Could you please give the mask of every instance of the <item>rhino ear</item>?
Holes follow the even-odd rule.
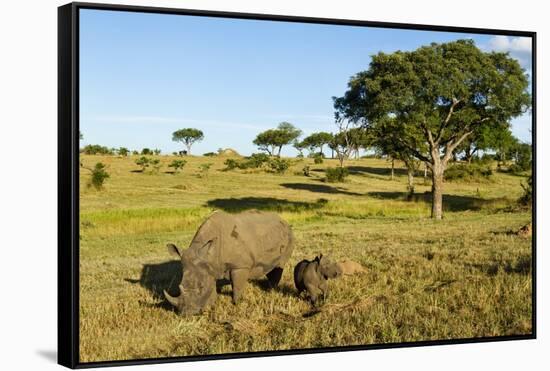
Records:
[[[177,257],[181,257],[181,253],[177,247],[176,245],[170,243],[166,245],[168,251],[170,255],[177,256]]]

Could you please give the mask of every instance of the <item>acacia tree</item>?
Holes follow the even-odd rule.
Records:
[[[477,48],[472,40],[459,40],[453,42],[424,46],[409,52],[398,51],[391,54],[379,53],[373,56],[368,69],[353,76],[343,97],[334,99],[336,121],[346,120],[369,127],[381,127],[380,123],[389,118],[394,119],[403,128],[396,140],[413,154],[415,158],[425,162],[432,172],[432,218],[442,219],[443,175],[448,163],[457,147],[481,126],[497,128],[526,111],[530,105],[530,96],[527,91],[528,78],[516,59],[510,58],[507,53],[483,52]],[[381,135],[387,134],[382,130]]]
[[[314,152],[317,147],[320,153],[324,156],[323,147],[331,142],[333,138],[332,134],[327,132],[316,132],[318,133],[313,133],[305,138],[302,142],[306,148],[307,146],[311,152]]]
[[[280,156],[281,151],[283,146],[293,143],[303,133],[289,122],[281,122],[276,129],[269,129],[257,135],[253,142],[261,150],[266,152],[271,156],[275,155]]]
[[[204,139],[204,135],[202,131],[198,129],[192,128],[185,128],[175,131],[172,135],[172,140],[176,142],[180,142],[184,143],[187,148],[187,154],[191,154],[191,148],[194,143],[202,141]]]

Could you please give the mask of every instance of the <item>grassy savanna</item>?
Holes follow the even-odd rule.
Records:
[[[176,157],[159,155],[162,166],[157,173],[139,173],[135,156],[126,157],[82,155],[81,160],[86,168],[102,161],[110,175],[102,191],[88,186],[89,172],[81,170],[80,307],[80,357],[82,362],[272,350],[521,334],[531,333],[531,240],[514,233],[532,220],[530,211],[516,207],[515,202],[521,196],[523,177],[494,172],[490,179],[471,182],[446,182],[444,186],[444,220],[430,220],[430,182],[417,175],[415,196],[408,200],[406,196],[406,173],[399,163],[394,180],[390,180],[389,162],[382,159],[364,159],[345,161],[351,172],[345,183],[323,183],[325,167],[336,166],[337,160],[325,160],[323,164],[314,164],[312,159],[299,160],[283,175],[253,170],[222,171],[225,157],[186,157],[187,163],[180,173],[170,175],[168,165]],[[181,264],[168,255],[165,246],[169,241],[185,248],[202,220],[215,210],[238,211],[252,208],[277,212],[292,225],[296,242],[293,254],[287,265],[279,288],[267,291],[265,281],[251,282],[240,305],[231,305],[230,286],[224,286],[214,306],[201,315],[182,317],[176,314],[162,296],[163,288],[177,294]],[[367,273],[330,281],[330,297],[319,312],[314,312],[308,303],[296,295],[291,272],[296,263],[305,258],[310,259],[320,252],[337,260],[349,257],[365,266]],[[311,177],[304,176],[301,171],[305,163],[310,165]],[[200,165],[212,162],[211,168],[200,176]]]

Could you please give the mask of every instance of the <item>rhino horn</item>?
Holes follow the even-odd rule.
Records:
[[[166,290],[163,290],[164,295],[167,300],[173,305],[176,307],[178,307],[179,303],[179,298],[177,297],[172,297],[172,296],[168,294]]]

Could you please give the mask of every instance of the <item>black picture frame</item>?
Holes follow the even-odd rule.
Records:
[[[69,368],[81,368],[224,359],[332,352],[454,344],[536,339],[536,205],[536,131],[537,114],[536,101],[537,85],[536,32],[494,29],[442,26],[342,19],[338,19],[213,11],[75,2],[58,7],[58,363]],[[203,16],[212,17],[339,25],[364,26],[383,28],[470,33],[530,37],[532,41],[532,100],[533,196],[532,219],[533,223],[532,248],[532,334],[473,338],[378,344],[307,349],[299,349],[213,355],[109,361],[82,363],[79,358],[79,168],[79,14],[80,9],[88,9],[163,14]]]

